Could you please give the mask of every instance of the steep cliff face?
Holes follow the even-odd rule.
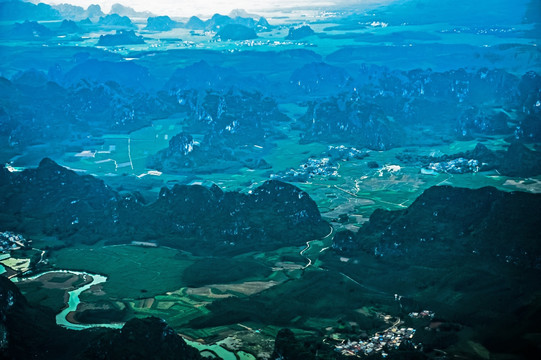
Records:
[[[173,329],[169,327],[165,321],[154,317],[140,319],[133,319],[127,322],[121,330],[117,331],[108,331],[101,337],[94,342],[89,344],[85,351],[76,358],[81,359],[112,359],[126,360],[145,359],[160,359],[164,360],[171,359],[197,360],[202,358],[198,351],[194,348],[188,345]]]
[[[234,192],[224,192],[216,185],[209,187],[199,186],[176,185],[171,189],[163,188],[155,202],[146,205],[135,195],[121,195],[93,176],[81,176],[45,158],[38,168],[17,173],[4,169],[0,170],[0,212],[6,228],[25,233],[43,233],[56,236],[68,243],[73,242],[94,243],[101,240],[117,243],[154,240],[161,244],[200,253],[240,253],[257,249],[271,249],[283,246],[300,245],[307,241],[324,236],[329,230],[328,224],[322,220],[317,206],[307,193],[291,185],[278,181],[268,181],[249,194]]]
[[[45,309],[32,307],[28,303],[17,287],[7,278],[0,276],[0,357],[8,359],[68,359],[73,358],[74,353],[88,341],[92,341],[95,337],[97,332],[86,332],[77,337],[75,333],[56,326],[54,314]]]
[[[0,352],[8,352],[12,346],[13,337],[12,330],[7,320],[11,321],[15,314],[22,311],[27,304],[24,298],[18,289],[6,277],[0,277]]]
[[[352,143],[356,146],[377,150],[385,150],[399,145],[402,141],[399,135],[398,125],[392,124],[382,107],[373,103],[364,102],[357,93],[346,97],[333,98],[312,103],[305,114],[300,120],[303,132],[301,136],[301,142],[321,141],[326,142],[331,142],[335,141],[342,142],[346,141]]]
[[[173,91],[179,94],[183,91],[192,90],[209,90],[226,92],[233,88],[254,91],[260,90],[267,86],[266,81],[269,81],[264,77],[251,77],[238,71],[234,68],[230,68],[218,66],[211,66],[205,59],[185,67],[176,69],[164,86],[164,90],[169,91]]]
[[[134,31],[128,30],[117,30],[116,34],[101,35],[98,41],[98,46],[116,46],[121,45],[140,44],[144,44],[145,42],[142,36],[136,35]]]
[[[342,272],[365,287],[386,291],[390,299],[394,293],[404,297],[395,301],[405,313],[429,307],[443,318],[447,318],[473,329],[479,342],[492,352],[513,353],[520,354],[519,358],[539,357],[539,346],[527,338],[540,321],[539,300],[537,295],[540,291],[539,278],[541,267],[541,234],[538,224],[541,195],[521,192],[503,192],[491,187],[471,189],[440,186],[427,189],[417,200],[406,209],[398,211],[375,211],[368,222],[357,233],[343,232],[336,234],[332,247],[335,250],[324,255],[325,268]]]
[[[332,96],[311,101],[305,115],[299,119],[299,126],[303,131],[303,141],[340,142],[347,141],[356,146],[382,150],[403,145],[436,144],[454,139],[464,140],[498,134],[510,135],[513,139],[526,143],[534,143],[539,137],[539,118],[541,113],[540,78],[535,72],[528,72],[521,79],[503,70],[480,69],[475,72],[463,69],[440,72],[424,70],[398,71],[372,65],[363,65],[349,77],[343,68],[335,67],[334,76],[327,75],[329,66],[311,64],[295,71],[291,78],[293,88],[301,88],[309,93],[313,91],[321,95],[328,91]],[[517,109],[516,120],[511,118],[506,112],[494,107],[494,103],[502,104],[502,109],[507,107]],[[326,61],[334,59],[330,55]],[[318,78],[327,80],[318,82]]]
[[[171,99],[147,92],[156,84],[146,68],[130,62],[116,62],[92,59],[86,52],[73,55],[77,60],[75,66],[68,71],[64,71],[59,65],[53,65],[48,74],[42,71],[34,70],[26,71],[10,79],[0,78],[0,114],[1,134],[9,136],[9,146],[15,149],[22,149],[29,145],[68,140],[84,144],[89,134],[96,135],[110,131],[130,132],[150,124],[152,118],[164,112],[168,112],[176,106]]]
[[[346,232],[336,236],[333,247],[344,252],[360,250],[374,253],[378,256],[402,256],[414,258],[425,256],[427,262],[432,258],[436,263],[440,257],[458,256],[475,253],[482,257],[496,257],[503,261],[516,263],[529,268],[541,268],[541,233],[538,226],[538,210],[541,205],[541,195],[521,192],[503,192],[491,187],[476,189],[456,188],[448,186],[438,186],[427,189],[411,206],[404,210],[394,211],[375,210],[369,221],[357,234]]]
[[[197,253],[209,252],[216,254],[237,253],[256,250],[266,250],[283,246],[301,245],[306,241],[324,236],[328,231],[329,225],[321,219],[317,206],[307,193],[289,184],[278,181],[268,181],[249,194],[230,192],[223,192],[219,187],[187,186],[177,185],[171,189],[162,189],[158,200],[148,207],[150,213],[159,214],[154,223],[155,232],[185,237],[190,243],[193,251]],[[179,239],[169,238],[170,246],[182,246]],[[191,239],[198,239],[194,243]]]
[[[58,236],[70,242],[81,242],[91,243],[108,234],[119,234],[123,228],[121,224],[130,224],[140,208],[135,197],[123,197],[107,186],[102,181],[90,176],[79,176],[74,172],[58,165],[50,159],[43,159],[37,169],[31,169],[18,173],[2,169],[0,173],[0,187],[2,191],[0,197],[1,213],[7,227],[31,233],[39,232]]]
[[[168,16],[158,16],[154,17],[147,17],[147,24],[144,30],[155,31],[169,31],[182,24],[177,22],[173,20]]]
[[[294,334],[290,329],[281,329],[276,335],[274,351],[273,350],[272,358],[278,359],[291,360],[304,360],[315,359],[317,358],[314,352],[317,353],[317,350],[308,348],[302,341],[298,340]],[[309,351],[312,350],[313,352]]]
[[[227,169],[257,166],[266,151],[275,146],[274,140],[285,137],[279,125],[290,119],[280,111],[275,100],[258,92],[249,92],[232,89],[225,93],[218,91],[185,91],[181,89],[189,84],[201,87],[216,85],[219,88],[226,83],[245,89],[248,82],[252,87],[262,79],[252,80],[245,76],[236,76],[228,72],[226,68],[210,67],[207,63],[200,62],[184,69],[179,69],[172,77],[167,85],[178,103],[190,114],[182,133],[176,135],[170,140],[168,148],[160,151],[148,159],[148,167],[162,171],[174,173],[203,173],[214,172],[218,169]],[[191,134],[204,134],[204,138],[194,143]],[[255,154],[256,160],[254,165],[254,146],[265,151]],[[229,82],[230,77],[236,78],[233,83]],[[200,78],[197,73],[204,73]]]
[[[255,39],[258,37],[255,31],[250,27],[239,24],[228,24],[221,28],[216,35],[216,38],[224,41],[229,40],[234,40],[234,41]]]
[[[492,170],[498,171],[501,175],[513,177],[523,177],[521,178],[533,177],[541,174],[541,154],[539,151],[531,150],[523,144],[517,141],[513,141],[506,150],[500,150],[492,151],[479,142],[473,150],[453,154],[434,157],[430,156],[417,156],[404,152],[397,155],[397,159],[410,164],[418,165],[437,172],[444,172],[452,174],[459,174]]]
[[[288,34],[285,38],[287,40],[298,40],[311,36],[315,34],[314,30],[309,26],[308,25],[304,25],[296,28],[290,28]]]
[[[330,93],[335,93],[338,91],[346,91],[351,86],[352,78],[345,69],[327,64],[322,62],[307,64],[300,68],[294,71],[289,80],[293,88],[296,88],[306,93],[311,94],[324,95]]]

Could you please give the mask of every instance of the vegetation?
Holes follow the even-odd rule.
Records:
[[[540,358],[540,245],[539,216],[541,185],[541,68],[537,44],[541,34],[539,1],[496,2],[488,0],[404,0],[373,9],[265,9],[273,23],[240,10],[177,22],[177,13],[159,17],[116,4],[106,16],[97,4],[85,9],[67,4],[51,5],[14,1],[0,2],[0,161],[0,229],[8,234],[1,243],[5,273],[0,278],[0,347],[9,358],[66,359],[89,358],[200,358],[177,334],[201,339],[234,358],[250,358],[235,349],[251,352],[257,358],[306,359],[341,359],[354,350],[368,358],[409,359],[464,358],[503,359]],[[54,316],[66,305],[67,293],[88,283],[89,277],[53,273],[36,280],[24,279],[28,267],[35,273],[51,269],[73,269],[106,276],[107,280],[82,292],[78,309],[66,318],[92,325],[127,321],[122,332],[98,328],[74,333],[55,325]],[[32,240],[30,249],[9,237],[12,231]],[[23,275],[16,288],[6,277]],[[388,345],[399,338],[401,346]]]
[[[182,275],[183,282],[190,287],[199,287],[204,285],[217,284],[226,284],[242,280],[253,279],[255,280],[267,278],[271,273],[271,269],[267,266],[257,261],[247,259],[247,260],[231,258],[204,258],[194,262],[194,263],[185,269]]]
[[[150,297],[180,288],[186,285],[182,280],[183,271],[193,263],[193,258],[175,250],[164,248],[153,248],[126,245],[122,246],[114,246],[93,248],[83,247],[71,247],[55,251],[52,255],[52,260],[58,268],[63,269],[77,270],[106,275],[108,279],[103,288],[109,299],[137,298]]]
[[[274,287],[246,298],[229,298],[218,300],[209,305],[210,314],[199,319],[192,320],[189,325],[195,328],[200,328],[232,324],[247,321],[253,321],[263,324],[271,324],[279,326],[294,324],[296,328],[302,328],[320,331],[310,327],[310,318],[321,318],[329,324],[335,324],[338,318],[346,318],[357,323],[359,327],[368,331],[375,329],[382,325],[380,321],[372,317],[360,314],[352,304],[380,306],[384,308],[392,304],[390,296],[387,302],[379,295],[363,289],[340,274],[320,271],[306,271],[301,278],[285,282],[280,286]],[[305,299],[311,299],[308,303]]]

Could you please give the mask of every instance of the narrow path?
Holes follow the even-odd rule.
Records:
[[[134,170],[134,168],[131,155],[131,139],[132,138],[128,137],[128,155],[130,162],[131,169]]]
[[[354,197],[360,198],[359,197],[359,196],[347,190],[343,189],[336,185],[333,185],[333,187],[345,193]]]
[[[41,263],[42,262],[43,262],[45,254],[46,254],[46,251],[44,250],[39,249],[35,248],[32,248],[32,250],[41,252],[40,255],[40,259],[36,264],[35,266]]]
[[[377,294],[380,294],[381,298],[390,299],[394,298],[394,294],[391,294],[371,287],[364,285],[342,272],[339,274],[351,281],[357,285],[362,288],[370,291]]]

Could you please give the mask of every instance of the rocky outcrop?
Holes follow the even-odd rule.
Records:
[[[125,45],[140,44],[144,44],[145,42],[142,36],[136,35],[134,31],[130,30],[117,30],[115,34],[101,35],[98,41],[97,46],[110,46]]]
[[[157,200],[147,205],[136,195],[121,195],[91,176],[81,176],[45,158],[38,168],[14,174],[5,168],[0,171],[0,211],[5,229],[28,233],[43,233],[56,236],[66,242],[80,242],[91,243],[101,240],[116,243],[130,242],[139,239],[146,241],[150,239],[162,244],[198,253],[219,255],[277,248],[290,245],[301,245],[307,241],[326,235],[328,224],[322,220],[317,206],[307,193],[291,185],[277,181],[268,181],[248,194],[233,192],[224,192],[215,185],[211,187],[180,185],[162,189]]]
[[[539,151],[531,150],[524,145],[518,142],[514,142],[505,150],[500,150],[492,151],[479,142],[473,150],[450,155],[439,156],[437,157],[411,155],[407,153],[398,154],[396,157],[400,160],[410,164],[415,164],[431,171],[435,171],[441,173],[460,174],[494,170],[498,171],[502,175],[512,177],[532,177],[541,174],[541,155]]]
[[[315,33],[310,26],[306,25],[295,28],[290,28],[288,34],[285,39],[288,40],[298,40],[314,35]]]
[[[385,150],[399,145],[403,140],[399,135],[399,126],[392,124],[381,107],[373,104],[368,104],[361,101],[360,97],[355,95],[345,98],[333,98],[311,104],[306,113],[300,120],[302,127],[301,142],[317,141],[332,142],[344,142],[352,144],[357,147],[378,150]]]
[[[179,26],[180,24],[173,20],[168,16],[159,16],[155,17],[148,17],[146,27],[143,29],[153,31],[169,31]]]
[[[28,303],[15,284],[0,275],[0,352],[2,358],[11,359],[65,360],[74,359],[147,359],[151,358],[164,359],[185,359],[189,360],[202,358],[197,350],[189,345],[171,328],[163,320],[155,318],[133,319],[127,322],[120,331],[100,328],[80,331],[72,331],[62,328],[55,323],[55,315],[44,308],[33,307]]]
[[[400,145],[436,145],[456,139],[471,139],[494,135],[509,135],[509,140],[535,144],[540,129],[541,105],[541,83],[538,75],[531,71],[520,78],[501,70],[482,69],[473,72],[462,69],[443,72],[433,72],[429,70],[393,71],[380,66],[363,65],[346,80],[341,75],[336,79],[331,77],[341,72],[332,70],[327,66],[308,65],[295,72],[291,78],[291,85],[306,92],[322,95],[326,93],[335,95],[312,101],[305,116],[301,120],[307,127],[308,131],[304,136],[307,141],[324,141],[333,137],[357,138],[363,142],[348,143],[357,146],[365,146],[375,149],[387,148]],[[510,118],[507,108],[515,109],[516,118]],[[393,130],[401,134],[399,138],[388,132],[385,128]],[[365,138],[358,131],[371,134],[372,139]],[[392,127],[385,119],[392,120]],[[342,88],[344,92],[338,93]]]
[[[135,26],[131,21],[129,17],[125,16],[121,16],[117,14],[109,14],[105,16],[99,18],[98,24],[108,27],[115,27],[134,28]]]
[[[265,18],[261,17],[257,21],[248,16],[238,16],[232,15],[230,16],[218,14],[214,14],[210,19],[204,21],[193,15],[186,24],[185,27],[189,29],[198,30],[203,30],[219,32],[230,25],[236,25],[259,31],[265,31],[270,29],[271,27]],[[242,32],[244,39],[248,33],[253,36],[252,32],[242,28],[232,27],[227,32],[223,34],[221,38],[225,40],[227,36],[225,35],[241,34]],[[240,39],[230,38],[233,40],[242,40]]]
[[[303,191],[286,183],[270,180],[248,194],[224,192],[218,187],[186,186],[177,185],[171,189],[162,189],[156,202],[148,206],[149,213],[160,214],[154,221],[152,225],[156,232],[184,237],[183,241],[164,238],[163,243],[177,247],[183,242],[194,252],[200,254],[211,252],[216,255],[241,253],[255,249],[262,251],[285,246],[301,245],[305,241],[324,236],[328,230],[328,226],[320,217],[319,211],[314,201]]]
[[[53,359],[66,360],[70,359],[84,348],[88,342],[92,342],[99,331],[84,332],[80,333],[66,330],[56,325],[54,313],[44,308],[33,307],[28,303],[15,284],[3,276],[0,276],[0,357],[7,359],[35,359],[44,360]]]
[[[319,63],[312,63],[305,65],[301,68],[294,71],[290,78],[290,82],[293,87],[301,89],[305,93],[322,95],[320,94],[334,93],[346,90],[348,85],[351,81],[351,77],[345,69],[321,62]]]
[[[256,28],[257,30],[262,32],[271,30],[272,26],[269,23],[265,17],[260,17],[256,24]]]
[[[163,320],[153,317],[140,319],[135,318],[127,322],[120,331],[109,331],[100,338],[89,344],[85,351],[76,358],[79,359],[101,359],[105,360],[122,359],[129,360],[142,359],[175,359],[198,360],[203,358],[196,349],[190,346]]]
[[[199,145],[194,143],[193,137],[189,134],[185,132],[181,132],[173,137],[169,142],[169,147],[161,151],[152,159],[148,163],[151,168],[155,168],[159,170],[170,169],[176,169],[177,171],[183,169],[191,169],[198,163],[205,160],[202,152]]]
[[[216,13],[209,19],[205,23],[205,29],[211,31],[218,31],[223,28],[227,26],[232,24],[245,26],[249,27],[253,27],[254,23],[253,19],[249,18],[243,18],[239,17],[234,19],[226,15]]]
[[[541,154],[539,151],[531,150],[522,144],[517,142],[510,145],[506,151],[496,151],[497,162],[496,169],[503,175],[514,177],[533,177],[541,174]]]
[[[84,143],[90,134],[97,135],[110,130],[124,132],[129,132],[150,124],[151,118],[166,111],[170,111],[175,105],[167,98],[148,94],[144,88],[153,86],[147,69],[134,63],[91,60],[82,61],[64,74],[60,68],[54,66],[48,76],[54,76],[59,83],[49,81],[47,75],[39,71],[28,71],[13,77],[12,81],[5,79],[0,79],[0,107],[3,108],[5,126],[0,131],[8,136],[9,145],[14,148],[21,149],[29,145],[51,141],[71,139],[79,143]]]
[[[520,119],[519,124],[515,127],[514,138],[519,141],[526,143],[535,143],[541,141],[541,76],[533,71],[531,71],[523,75],[518,85],[519,97],[519,110],[521,110],[524,116]]]
[[[53,8],[59,12],[62,18],[70,20],[80,21],[86,19],[96,19],[96,20],[105,15],[102,11],[100,5],[93,4],[88,6],[86,10],[82,7],[69,4],[60,4],[56,5],[53,5]]]
[[[108,187],[100,180],[90,176],[79,176],[74,172],[58,165],[50,159],[43,159],[37,169],[27,170],[21,173],[11,173],[5,168],[1,170],[0,178],[2,213],[6,215],[5,220],[6,226],[18,228],[24,231],[34,232],[38,229],[45,233],[57,234],[66,239],[73,235],[72,240],[94,242],[100,236],[114,229],[120,215],[119,210],[125,207],[130,207],[130,201],[122,206],[123,200],[118,194]]]
[[[148,17],[153,15],[151,13],[147,11],[143,12],[139,12],[134,9],[130,7],[125,6],[119,3],[114,3],[111,7],[110,14],[119,14],[117,15],[133,18],[135,17],[144,18]]]
[[[148,68],[144,67],[133,62],[126,61],[122,62],[103,61],[95,59],[90,59],[76,65],[68,71],[62,77],[62,84],[72,86],[84,81],[100,84],[104,84],[110,82],[114,82],[124,87],[132,89],[147,89],[152,86],[152,79]]]
[[[240,166],[254,156],[252,149],[256,145],[260,147],[271,146],[271,140],[282,137],[277,125],[288,120],[287,116],[280,112],[275,101],[257,92],[248,92],[232,90],[224,94],[217,92],[193,92],[180,90],[176,92],[177,102],[182,105],[191,116],[186,121],[185,129],[189,129],[191,133],[203,133],[204,137],[199,144],[193,144],[189,153],[179,149],[175,142],[180,138],[188,135],[178,135],[173,138],[170,146],[151,157],[148,163],[148,167],[163,171],[178,173],[214,171],[220,169]]]
[[[510,120],[509,116],[503,112],[498,112],[494,113],[485,111],[473,106],[464,110],[459,116],[457,120],[457,131],[459,135],[466,139],[478,134],[494,135],[495,134],[507,134],[511,131],[507,124]]]
[[[442,257],[458,257],[473,253],[483,258],[498,258],[502,261],[510,262],[526,268],[541,268],[541,245],[537,211],[541,205],[541,195],[522,192],[503,192],[491,187],[476,189],[456,188],[448,186],[436,186],[428,189],[421,195],[406,210],[392,211],[377,210],[370,216],[370,221],[361,228],[357,234],[348,233],[337,235],[333,243],[333,248],[345,253],[363,251],[385,257],[393,257],[424,258],[426,262],[437,261]]]
[[[256,39],[258,37],[254,29],[243,25],[237,24],[227,24],[217,32],[215,38],[226,41],[229,40],[237,41],[246,40]]]
[[[82,31],[80,27],[77,24],[77,23],[71,20],[63,20],[58,29],[58,31],[64,34],[74,34],[78,33]]]
[[[60,19],[60,13],[49,5],[44,3],[38,3],[37,5],[26,1],[2,1],[0,4],[0,21],[21,20],[56,20]]]
[[[185,26],[186,28],[194,30],[204,30],[205,28],[205,22],[198,17],[196,16],[192,16],[188,21]]]
[[[308,360],[317,358],[317,351],[311,352],[317,349],[311,349],[307,348],[307,344],[297,339],[295,335],[291,330],[286,328],[279,330],[276,336],[275,341],[275,345],[273,353],[271,357],[275,359],[294,360],[299,360],[304,359]]]
[[[19,40],[41,41],[46,40],[51,38],[55,35],[54,32],[47,27],[35,21],[28,21],[28,20],[22,23],[16,23],[12,26],[10,30],[3,34],[2,37],[6,36],[10,39]]]
[[[214,91],[227,92],[233,88],[253,91],[265,89],[268,85],[264,77],[255,78],[243,74],[233,68],[229,68],[220,66],[212,66],[207,62],[203,60],[185,67],[176,69],[164,86],[164,90],[176,92],[190,90],[210,90]]]
[[[365,289],[377,289],[389,299],[394,293],[396,307],[405,312],[429,308],[437,313],[437,317],[450,318],[455,322],[471,328],[477,335],[480,343],[491,352],[516,353],[518,358],[527,358],[532,354],[540,354],[535,342],[525,339],[539,321],[539,305],[535,296],[540,290],[539,279],[541,268],[541,235],[538,224],[538,210],[541,205],[541,195],[523,192],[504,192],[491,187],[473,189],[438,186],[427,189],[408,208],[396,211],[376,210],[358,232],[340,232],[335,235],[332,246],[333,250],[324,255],[322,260],[326,269],[339,271],[351,278]],[[431,339],[416,335],[416,341],[421,341],[425,347],[443,348],[457,341],[436,345]]]

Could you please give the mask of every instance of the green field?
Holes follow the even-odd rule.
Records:
[[[92,174],[100,176],[109,175],[134,175],[139,176],[147,172],[146,163],[148,156],[153,154],[167,147],[170,139],[175,135],[182,131],[181,123],[184,118],[174,118],[158,120],[153,121],[152,125],[138,130],[128,134],[108,134],[98,139],[104,144],[91,146],[83,150],[89,155],[87,156],[83,153],[69,153],[64,156],[63,161],[69,163],[72,168],[79,169],[83,169]]]
[[[396,271],[392,269],[380,274],[368,264],[364,264],[362,277],[354,277],[361,285],[337,274],[321,270],[320,266],[328,267],[319,258],[325,255],[331,239],[314,241],[304,256],[298,255],[302,248],[290,247],[264,253],[249,253],[229,259],[200,258],[168,248],[146,248],[134,246],[82,247],[67,248],[52,252],[51,262],[56,268],[79,270],[107,275],[109,280],[103,285],[104,294],[83,293],[81,299],[85,302],[98,304],[102,301],[119,302],[127,307],[131,316],[142,317],[151,315],[166,319],[173,328],[193,338],[220,339],[242,330],[238,323],[262,330],[260,336],[271,339],[281,326],[289,326],[300,334],[328,329],[345,333],[354,331],[349,322],[358,324],[355,329],[376,329],[381,325],[373,314],[366,314],[358,309],[375,306],[379,312],[393,312],[391,291],[403,290],[405,294],[413,289],[388,289],[390,293],[381,293],[379,283],[366,283],[363,278],[375,278],[390,282]],[[524,187],[534,192],[537,182],[514,182],[493,172],[457,175],[446,174],[428,175],[421,174],[419,167],[401,163],[395,156],[411,149],[399,148],[384,152],[371,151],[365,159],[339,162],[337,177],[315,176],[309,182],[295,184],[309,193],[316,202],[324,218],[332,222],[335,230],[352,229],[362,225],[377,208],[394,210],[406,208],[429,186],[444,184],[474,188],[490,186],[509,191]],[[98,175],[115,188],[143,191],[151,199],[161,186],[190,180],[211,181],[228,190],[248,190],[268,179],[269,170],[252,170],[245,168],[232,172],[222,172],[188,177],[169,174],[138,176],[147,172],[146,158],[167,146],[168,139],[181,130],[180,119],[156,120],[151,127],[144,128],[125,136],[106,136],[99,148],[87,150],[97,152],[93,158],[75,157],[70,153],[70,166]],[[319,157],[329,146],[321,143],[299,144],[298,132],[288,130],[289,137],[276,141],[276,147],[260,150],[275,172],[297,168],[311,156]],[[412,150],[421,155],[436,153],[450,154],[473,149],[475,142],[455,142],[437,147],[419,147]],[[429,289],[438,288],[430,285],[436,280],[427,269],[413,269],[420,281],[413,297],[420,298]],[[34,298],[58,307],[58,295],[36,291]],[[286,104],[281,108],[293,118],[302,113],[303,108]],[[487,139],[484,143],[492,149],[501,148],[501,139]],[[441,294],[445,301],[455,302],[461,292]],[[302,305],[305,298],[318,299],[308,307]],[[376,161],[380,168],[372,169],[366,165],[368,161]],[[338,261],[334,266],[346,272],[347,266]],[[343,213],[348,215],[345,221],[336,221]],[[312,263],[311,267],[303,271],[308,262],[308,257]],[[432,308],[444,312],[437,303]]]
[[[122,302],[135,317],[156,316],[166,319],[171,326],[180,330],[184,330],[188,322],[196,318],[210,314],[207,305],[220,298],[231,296],[245,297],[254,292],[263,291],[267,288],[288,279],[287,275],[279,275],[289,270],[271,272],[272,257],[245,255],[233,258],[197,258],[174,249],[162,247],[155,248],[126,245],[91,247],[82,246],[66,248],[52,252],[51,261],[58,269],[75,270],[106,275],[108,279],[103,286],[103,294],[88,292],[81,294],[82,301],[91,304],[106,301],[111,303]],[[199,329],[196,337],[205,337],[207,331],[223,333],[227,327],[220,327],[220,330]],[[33,298],[44,299],[49,294],[36,292]],[[297,253],[296,247],[286,250],[286,254]],[[276,261],[283,259],[278,255]],[[299,256],[298,260],[302,262],[303,258]],[[189,285],[196,286],[188,289]]]
[[[176,250],[165,248],[150,248],[126,245],[119,246],[90,247],[73,247],[55,251],[52,255],[52,261],[58,269],[79,270],[106,275],[108,279],[104,286],[104,290],[110,299],[139,298],[147,298],[173,290],[178,289],[184,285],[182,281],[182,272],[193,263],[193,258]]]

